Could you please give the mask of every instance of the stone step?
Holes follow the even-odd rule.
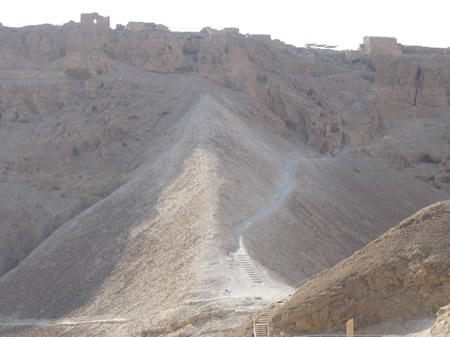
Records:
[[[255,266],[250,256],[246,254],[246,252],[241,249],[235,254],[235,257],[241,267],[246,273],[249,277],[252,282],[258,283],[262,283],[263,279],[261,274],[257,268]]]

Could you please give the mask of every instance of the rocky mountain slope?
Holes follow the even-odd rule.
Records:
[[[236,29],[217,31],[207,28],[198,33],[172,33],[160,25],[136,23],[110,30],[107,18],[87,13],[79,23],[70,22],[62,26],[45,25],[20,28],[0,27],[0,335],[118,335],[215,335],[225,333],[251,313],[269,305],[272,294],[344,259],[412,213],[433,202],[448,198],[449,120],[449,55],[443,50],[404,48],[401,56],[295,48],[263,36],[240,35]],[[291,184],[279,206],[243,232],[242,241],[257,266],[273,281],[259,284],[250,281],[230,255],[235,243],[231,228],[268,205],[282,180],[282,170],[294,157],[302,159],[292,172]],[[223,293],[233,285],[232,295]]]
[[[119,26],[113,31],[102,22],[100,16],[85,15],[80,24],[72,22],[60,27],[46,25],[14,29],[3,27],[0,31],[3,76],[9,76],[8,69],[22,70],[28,73],[39,73],[50,64],[60,69],[63,65],[65,75],[71,78],[87,81],[85,86],[91,96],[101,83],[96,80],[97,76],[107,73],[111,68],[111,59],[130,64],[142,70],[163,73],[197,73],[221,85],[244,93],[279,116],[287,127],[319,152],[336,152],[348,146],[360,146],[373,156],[381,156],[393,167],[413,168],[410,173],[448,190],[448,173],[444,167],[448,159],[448,146],[443,147],[442,138],[448,143],[448,119],[450,100],[450,58],[449,50],[401,46],[400,54],[390,55],[353,51],[345,52],[298,48],[271,40],[269,36],[241,35],[237,29],[216,30],[205,28],[199,33],[170,33],[165,26],[131,22],[127,27]],[[421,132],[429,135],[418,144],[411,146],[411,138],[417,139]],[[379,140],[367,148],[370,140]],[[40,110],[46,107],[35,104]]]
[[[446,193],[436,193],[435,189],[423,186],[424,184],[406,177],[400,173],[386,168],[383,163],[363,155],[339,155],[332,158],[321,158],[302,162],[294,172],[295,189],[277,211],[259,222],[257,226],[249,228],[244,239],[248,249],[263,264],[284,276],[291,284],[295,284],[322,270],[332,266],[355,252],[402,220],[428,204],[449,197]]]
[[[61,27],[48,25],[19,28],[0,27],[0,116],[2,145],[0,182],[6,183],[0,196],[3,216],[2,236],[9,242],[23,241],[20,248],[5,242],[0,261],[0,274],[14,267],[39,242],[61,224],[97,201],[120,185],[120,175],[139,163],[130,159],[116,160],[107,152],[106,141],[116,144],[114,150],[126,154],[134,153],[142,136],[131,135],[139,121],[132,112],[149,109],[159,115],[152,117],[152,136],[158,137],[158,129],[155,125],[174,109],[169,102],[176,102],[176,95],[182,95],[182,87],[170,93],[161,75],[153,84],[142,81],[130,82],[117,64],[124,65],[149,73],[195,73],[225,87],[242,92],[252,98],[256,107],[247,118],[266,122],[276,134],[295,136],[320,152],[352,151],[383,159],[388,166],[401,170],[411,177],[449,191],[448,153],[449,145],[450,56],[443,50],[412,49],[404,47],[402,56],[374,55],[358,52],[340,52],[295,48],[263,36],[240,35],[236,29],[217,30],[205,29],[199,33],[172,33],[160,25],[134,23],[111,30],[102,16],[85,14],[81,23],[69,23]],[[29,176],[38,174],[39,178],[33,182],[33,190],[47,190],[45,199],[24,186]],[[23,199],[24,194],[41,201],[19,207],[10,205],[12,199]],[[91,159],[96,156],[99,150],[104,160],[94,165]],[[47,208],[46,201],[51,200],[57,207]],[[55,133],[60,138],[56,141],[47,138]],[[53,159],[62,155],[68,158],[57,162]],[[40,156],[37,146],[47,152]],[[66,180],[69,173],[73,176],[70,183]],[[60,198],[57,193],[72,196]],[[67,116],[60,113],[79,112]]]
[[[449,247],[450,201],[437,203],[425,208],[408,218],[368,245],[351,256],[315,277],[299,289],[275,315],[270,323],[273,327],[271,336],[292,336],[300,334],[345,330],[345,322],[351,318],[355,320],[355,327],[360,329],[376,323],[397,319],[397,325],[402,325],[398,319],[405,321],[434,316],[438,309],[448,304],[450,299],[450,285],[449,270],[450,252]],[[252,326],[251,321],[246,324],[227,336],[251,336]],[[441,309],[434,331],[438,337],[443,328],[441,321],[445,321],[445,309]],[[366,333],[391,334],[393,332],[366,329]]]
[[[1,318],[54,319],[66,316],[85,317],[121,317],[131,321],[129,329],[135,333],[138,326],[167,326],[182,313],[188,317],[194,314],[190,306],[184,302],[200,298],[206,294],[195,295],[205,276],[199,264],[205,260],[211,245],[218,248],[225,243],[217,238],[231,232],[231,227],[221,224],[220,228],[215,217],[223,212],[217,206],[222,176],[217,156],[222,144],[227,150],[232,148],[226,139],[239,140],[238,136],[231,137],[230,131],[242,133],[249,142],[257,135],[239,122],[242,118],[228,111],[211,96],[192,97],[185,92],[181,104],[184,108],[173,112],[179,118],[164,129],[166,134],[145,144],[150,148],[142,149],[140,166],[127,173],[124,183],[103,199],[71,219],[58,229],[15,268],[2,277],[0,288],[1,300],[0,314]],[[242,148],[234,147],[233,161],[246,152],[245,160],[255,159],[252,163],[267,162],[266,171],[270,172],[271,165],[267,158],[277,157],[276,153],[267,144],[268,157],[257,156],[251,146],[257,144],[256,150],[261,150],[261,143],[252,141],[248,146],[244,141]],[[142,112],[138,115],[144,135],[148,127],[144,121],[147,114],[157,118],[158,114]],[[202,86],[203,80],[190,78],[189,83],[198,91]],[[203,92],[213,93],[213,89],[204,87]]]

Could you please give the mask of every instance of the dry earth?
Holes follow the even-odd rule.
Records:
[[[411,320],[433,317],[438,310],[438,319],[429,332],[437,336],[445,336],[448,331],[448,306],[444,308],[450,301],[450,251],[448,245],[450,238],[450,200],[428,206],[405,220],[371,243],[351,256],[315,277],[301,287],[274,315],[270,323],[272,327],[271,336],[292,336],[310,333],[327,333],[343,331],[347,320],[354,318],[358,333],[366,334],[393,335],[400,330],[403,335],[414,330]],[[248,321],[243,325],[226,336],[250,336],[252,332],[252,324]],[[376,326],[367,327],[381,322],[386,323]],[[420,330],[424,326],[419,324],[416,329]],[[385,324],[396,319],[392,324]]]
[[[199,33],[170,33],[162,26],[137,24],[110,30],[98,16],[98,25],[71,22],[63,26],[44,25],[20,28],[0,27],[0,335],[11,336],[137,336],[208,336],[223,335],[250,315],[270,304],[272,297],[300,280],[344,259],[414,212],[431,203],[449,198],[450,57],[445,51],[403,47],[404,56],[368,55],[361,52],[340,52],[295,48],[263,36],[245,36],[232,29],[219,31],[205,29]],[[234,253],[233,227],[262,212],[260,217],[243,232],[241,250]],[[283,170],[294,159],[301,159],[292,169],[289,183],[275,207],[270,202],[284,182]],[[251,267],[243,268],[242,258],[248,259]]]
[[[324,269],[332,266],[352,254],[408,216],[431,203],[449,197],[446,193],[436,193],[436,189],[414,180],[398,172],[388,169],[378,161],[363,155],[340,155],[333,158],[323,158],[307,160],[299,163],[294,172],[294,185],[292,193],[276,212],[269,216],[247,231],[248,238],[245,242],[249,250],[261,263],[282,275],[289,283],[294,284]]]

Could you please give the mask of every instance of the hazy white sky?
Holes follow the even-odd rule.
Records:
[[[118,23],[125,24],[131,21],[140,21],[164,24],[172,30],[197,31],[206,26],[215,28],[232,27],[240,28],[240,33],[269,34],[274,38],[298,46],[303,46],[307,43],[314,43],[338,45],[340,49],[356,49],[362,41],[363,36],[394,36],[401,44],[440,47],[450,47],[450,0],[333,0],[276,0],[272,1],[232,0],[215,1],[211,0],[149,0],[145,1],[129,0],[121,1],[65,0],[0,0],[0,21],[4,26],[17,27],[45,23],[62,24],[72,20],[78,22],[80,13],[97,12],[104,16],[110,16],[112,29]]]

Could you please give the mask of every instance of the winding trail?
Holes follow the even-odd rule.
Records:
[[[233,249],[231,252],[234,258],[245,272],[253,283],[264,283],[264,276],[244,247],[242,233],[253,223],[258,221],[273,212],[284,198],[291,188],[292,178],[292,172],[296,165],[301,161],[311,159],[306,157],[299,157],[287,163],[283,169],[282,172],[283,181],[267,206],[245,219],[235,226],[232,229],[235,244]]]
[[[241,236],[243,231],[249,227],[252,223],[257,221],[268,215],[273,212],[280,203],[290,189],[292,180],[292,172],[296,165],[301,161],[311,159],[306,157],[299,157],[287,163],[283,169],[282,174],[283,180],[277,191],[276,191],[267,207],[260,210],[233,227],[233,235],[235,243],[232,253],[237,252],[241,246]]]

